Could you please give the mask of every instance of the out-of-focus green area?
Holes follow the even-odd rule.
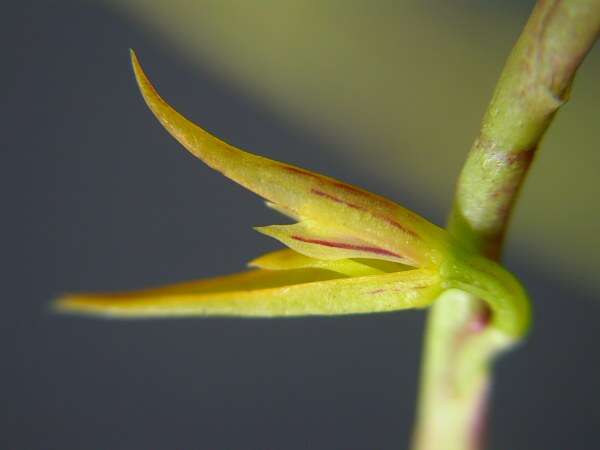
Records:
[[[392,184],[408,184],[426,194],[439,209],[449,209],[457,176],[474,137],[502,66],[529,13],[534,2],[432,1],[403,0],[368,2],[349,0],[306,1],[186,0],[105,0],[123,13],[159,31],[189,59],[204,62],[279,113],[313,128],[333,139],[356,160]],[[594,271],[599,264],[600,186],[600,56],[597,48],[588,58],[577,77],[570,103],[561,111],[548,134],[525,187],[511,227],[511,241],[521,247],[521,254],[531,255],[553,275],[562,274],[563,279],[597,288]]]

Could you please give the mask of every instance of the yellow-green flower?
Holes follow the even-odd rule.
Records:
[[[290,248],[262,255],[248,264],[252,269],[239,274],[127,293],[67,295],[57,301],[56,306],[63,311],[115,317],[224,316],[271,317],[313,315],[335,315],[392,311],[429,306],[445,289],[458,288],[482,297],[492,308],[492,326],[511,338],[521,337],[529,325],[529,305],[526,295],[516,279],[494,262],[475,255],[450,237],[447,231],[389,200],[346,183],[299,168],[245,152],[218,139],[186,119],[160,97],[144,73],[133,51],[132,62],[138,85],[147,104],[159,121],[187,150],[216,170],[264,198],[269,206],[295,220],[295,224],[260,227],[256,230],[276,239]]]

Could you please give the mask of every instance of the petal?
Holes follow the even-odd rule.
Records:
[[[337,230],[327,229],[314,222],[305,221],[292,225],[276,225],[254,228],[260,232],[274,238],[296,251],[310,257],[319,259],[332,260],[351,258],[366,258],[381,259],[411,264],[409,260],[402,255],[383,248],[375,246],[368,242],[347,234],[342,234],[343,230]]]
[[[367,259],[350,259],[328,260],[312,258],[288,249],[283,249],[263,255],[251,261],[248,265],[252,267],[271,270],[285,270],[305,268],[316,268],[328,270],[342,274],[346,276],[361,276],[374,275],[408,270],[408,266],[392,262]]]
[[[325,227],[339,229],[341,233],[356,236],[372,245],[402,256],[404,260],[415,266],[431,266],[439,264],[446,251],[446,231],[436,226],[414,213],[384,198],[340,181],[289,165],[251,154],[236,148],[218,139],[191,122],[176,111],[161,98],[145,75],[133,51],[132,62],[137,81],[146,103],[160,122],[184,147],[211,167],[266,199],[276,207],[291,216],[312,220]]]
[[[141,318],[146,317],[209,316],[282,317],[288,316],[338,315],[392,311],[429,306],[441,291],[437,272],[426,269],[421,269],[378,275],[349,278],[341,278],[332,272],[312,269],[277,271],[258,270],[210,280],[136,292],[115,294],[81,294],[67,295],[54,304],[59,311],[111,317]],[[316,275],[321,277],[321,281],[309,281]]]

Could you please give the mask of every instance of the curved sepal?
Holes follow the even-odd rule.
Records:
[[[148,106],[161,123],[184,147],[211,167],[267,200],[285,213],[301,220],[308,219],[327,228],[337,228],[343,234],[358,235],[370,245],[384,249],[391,253],[402,255],[403,260],[411,265],[419,267],[437,266],[443,258],[446,246],[446,231],[432,224],[423,218],[389,200],[356,187],[322,175],[242,151],[216,138],[181,115],[160,97],[144,73],[136,57],[132,51],[132,64],[140,90]]]
[[[78,294],[66,295],[55,303],[56,309],[61,312],[120,318],[204,316],[275,317],[322,315],[340,315],[383,312],[424,307],[429,305],[441,291],[437,273],[426,268],[386,274],[347,278],[330,271],[314,269],[276,271],[257,270],[210,280],[136,292],[112,294]]]

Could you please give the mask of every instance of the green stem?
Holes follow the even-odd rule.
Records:
[[[459,179],[453,208],[447,229],[467,247],[492,259],[499,259],[510,216],[519,191],[541,140],[556,112],[567,100],[576,70],[600,33],[600,0],[540,0],[534,9],[519,39],[510,54],[482,123],[481,130],[468,156]],[[413,448],[417,450],[475,450],[483,447],[491,364],[498,353],[510,347],[513,341],[490,325],[488,308],[474,295],[460,290],[449,290],[432,306],[426,332],[420,396]]]
[[[571,85],[577,69],[596,39],[600,28],[600,2],[596,0],[543,0],[538,3],[508,59],[482,123],[480,132],[469,154],[460,176],[448,228],[457,237],[475,247],[482,253],[495,259],[499,257],[504,236],[515,200],[541,140],[559,107],[567,101]]]

